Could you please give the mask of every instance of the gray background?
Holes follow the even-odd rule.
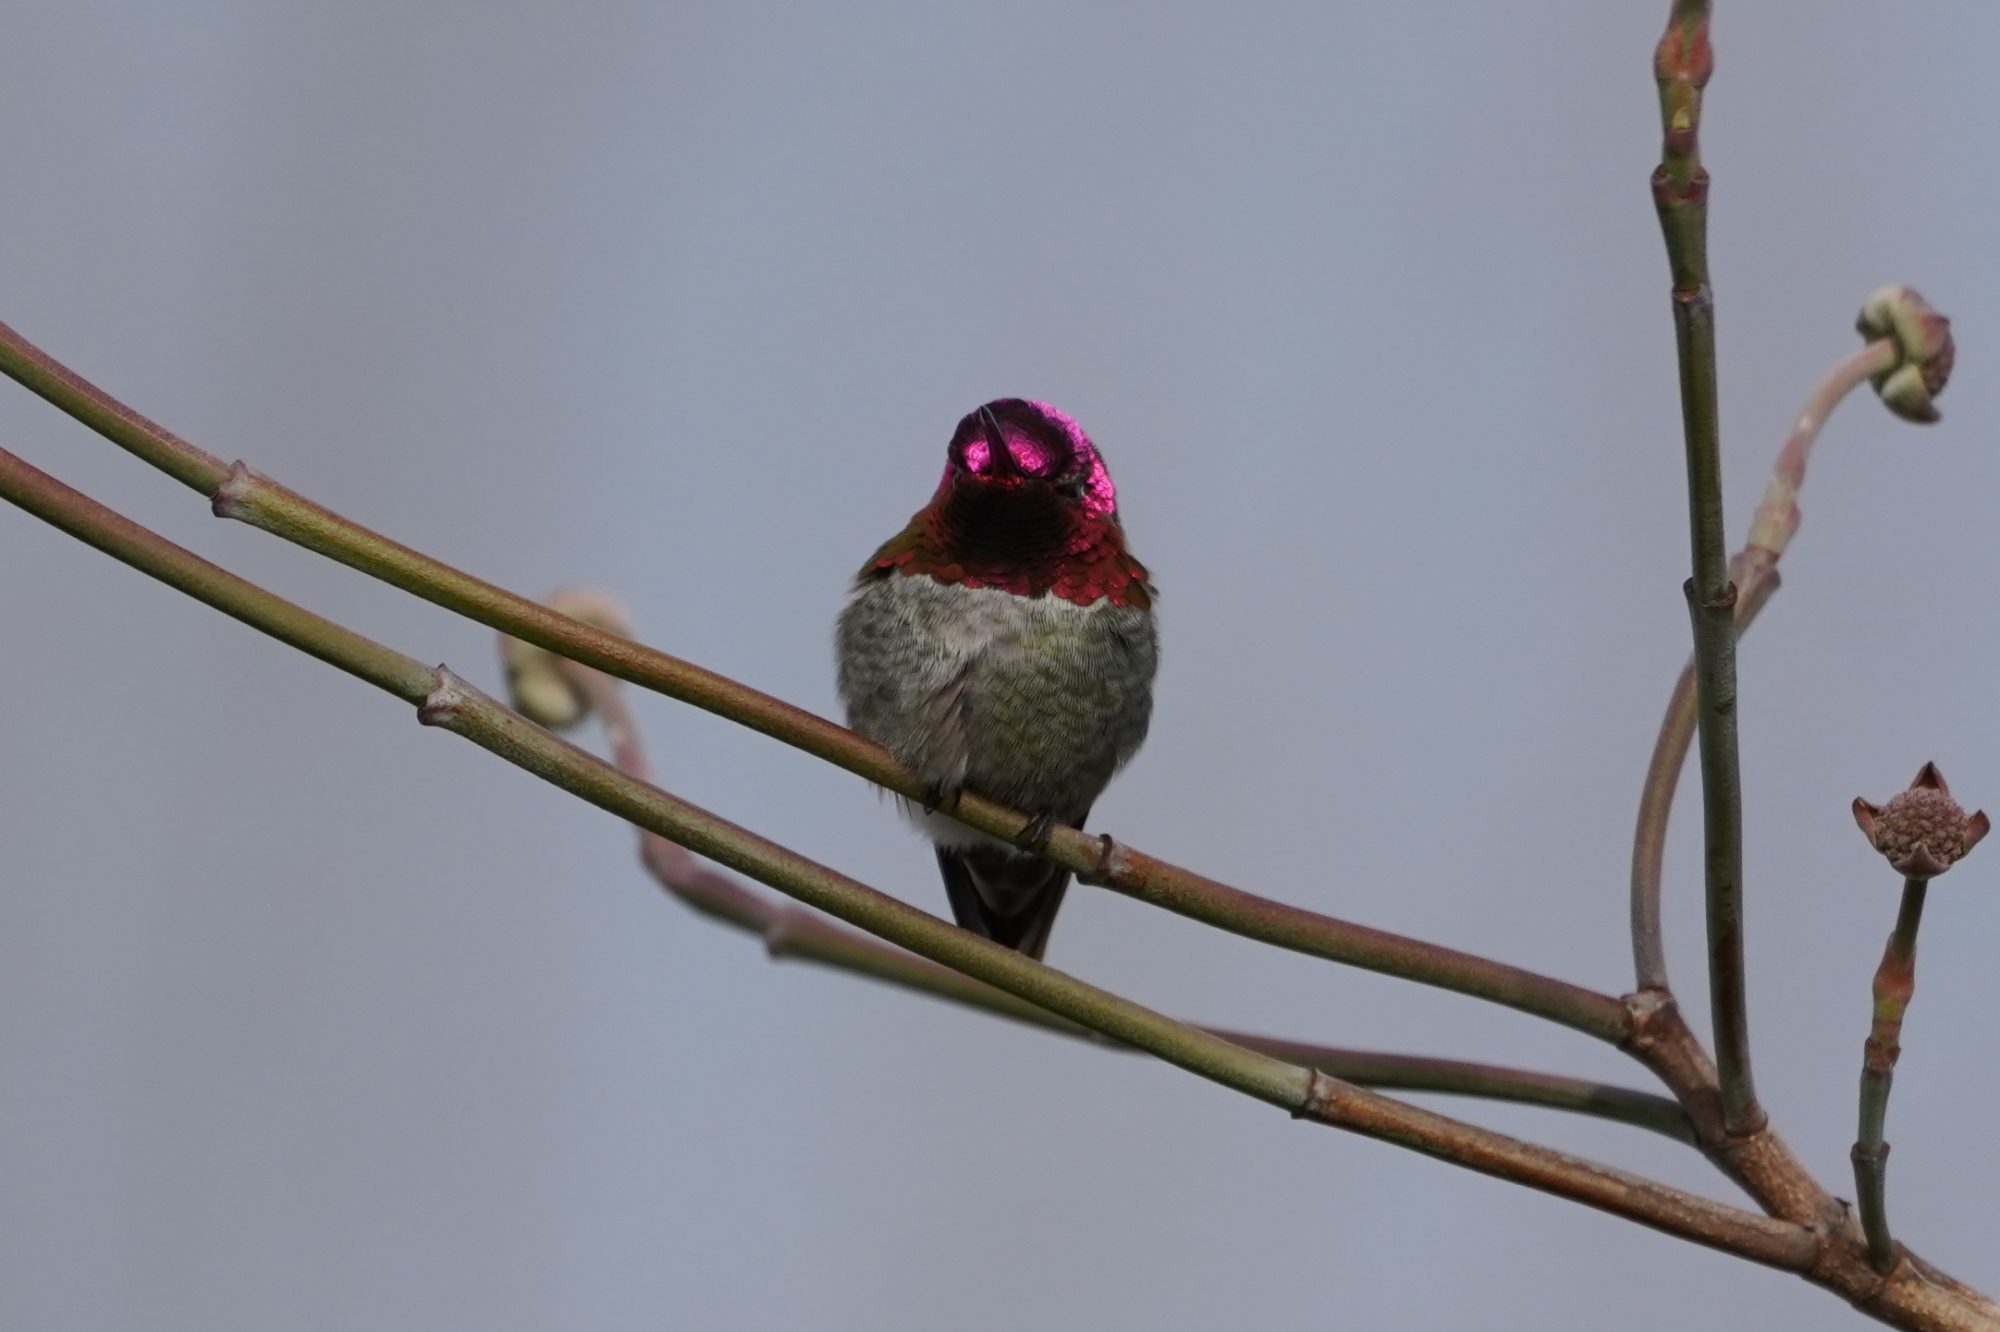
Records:
[[[583,579],[615,588],[653,642],[820,711],[833,709],[828,629],[852,569],[928,495],[958,414],[993,394],[1045,396],[1075,412],[1111,458],[1137,549],[1158,575],[1166,649],[1153,739],[1099,813],[1127,841],[1292,900],[1615,988],[1626,983],[1624,859],[1638,776],[1685,636],[1682,477],[1664,266],[1644,180],[1658,148],[1648,61],[1665,3],[1218,6],[9,4],[0,43],[0,315],[162,421],[397,536],[525,592]],[[11,510],[0,514],[0,1323],[10,1328],[1523,1327],[1850,1326],[1858,1317],[1787,1278],[1378,1144],[1304,1126],[1190,1078],[804,968],[784,967],[663,899],[637,872],[625,828]],[[1997,487],[1991,85],[2000,9],[1967,3],[1725,5],[1709,111],[1731,532],[1741,533],[1784,427],[1876,283],[1911,281],[1957,318],[1963,353],[1942,426],[1919,432],[1860,399],[1825,438],[1788,584],[1742,661],[1753,1011],[1761,1089],[1795,1146],[1843,1192],[1870,975],[1897,887],[1849,823],[1852,795],[1886,796],[1934,757],[1969,801],[1999,805],[1990,513]],[[1169,1011],[1332,1042],[1491,1057],[1637,1081],[1617,1054],[1514,1014],[1242,943],[1104,893],[1074,894],[1051,960]],[[1891,1129],[1895,1218],[1928,1255],[1991,1287],[1998,851],[1987,850],[1937,890]],[[0,442],[237,569],[411,652],[495,680],[488,634],[235,524],[11,386],[0,394]],[[860,781],[680,705],[645,697],[639,711],[673,788],[925,906],[942,906],[929,854]],[[1718,1193],[1727,1186],[1692,1155],[1621,1127],[1473,1105],[1471,1116]],[[1702,1021],[1694,822],[1671,845],[1672,957]]]

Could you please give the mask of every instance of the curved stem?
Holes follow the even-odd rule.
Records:
[[[1774,461],[1772,473],[1753,518],[1737,577],[1747,585],[1775,566],[1798,529],[1801,517],[1797,502],[1814,447],[1825,424],[1847,395],[1876,375],[1892,368],[1902,355],[1894,339],[1884,338],[1869,342],[1833,366],[1810,393]]]
[[[1697,716],[1694,664],[1691,659],[1683,668],[1671,694],[1643,783],[1633,847],[1630,887],[1632,937],[1638,989],[1664,991],[1669,988],[1661,925],[1661,889],[1666,835],[1674,796],[1696,730]],[[1752,584],[1737,610],[1737,633],[1747,629],[1779,586],[1779,574],[1773,569]]]
[[[1777,564],[1801,522],[1797,501],[1812,450],[1823,426],[1849,393],[1894,364],[1900,354],[1893,339],[1880,339],[1864,346],[1831,369],[1808,397],[1778,453],[1766,491],[1753,517],[1748,540],[1732,566],[1741,591],[1735,631],[1740,639],[1779,584]],[[1683,670],[1672,692],[1643,785],[1634,839],[1630,887],[1635,970],[1638,989],[1666,990],[1669,984],[1660,926],[1660,900],[1665,836],[1674,795],[1696,727],[1694,675],[1692,661]]]
[[[0,370],[109,439],[210,497],[216,514],[250,523],[499,631],[622,679],[710,711],[801,749],[915,801],[926,802],[931,792],[879,746],[827,720],[733,680],[572,618],[450,567],[339,516],[240,464],[228,466],[119,403],[0,323]],[[1070,827],[1057,827],[1039,852],[1088,882],[1260,942],[1501,1003],[1617,1044],[1626,1034],[1626,1016],[1617,998],[1510,965],[1266,899]],[[943,812],[986,834],[1019,844],[1031,825],[1028,815],[968,793]]]

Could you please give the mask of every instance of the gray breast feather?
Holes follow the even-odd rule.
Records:
[[[1052,596],[1030,598],[995,589],[942,585],[923,575],[892,574],[859,587],[838,624],[839,689],[851,727],[876,740],[940,790],[970,789],[1030,812],[1052,811],[1063,821],[1075,822],[1144,740],[1149,721],[1158,647],[1151,613],[1102,601],[1086,607]],[[940,820],[958,841],[970,835],[963,827]]]

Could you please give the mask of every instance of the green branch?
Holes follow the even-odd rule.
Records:
[[[764,899],[739,882],[701,863],[684,848],[644,828],[637,830],[642,864],[664,891],[704,915],[760,938],[771,958],[805,960],[1052,1032],[1102,1044],[1096,1033],[965,976],[799,908]],[[1365,1086],[1455,1095],[1540,1106],[1632,1124],[1693,1145],[1693,1126],[1679,1104],[1665,1097],[1563,1076],[1475,1062],[1338,1048],[1202,1026],[1227,1041]],[[603,731],[616,768],[638,781],[654,783],[653,771],[618,680],[508,639],[502,646],[517,707],[532,716],[523,696],[547,684],[561,697],[555,708],[564,727],[594,715]],[[554,603],[565,612],[614,632],[625,633],[622,616],[607,599],[586,594],[569,594]]]
[[[1927,761],[1907,789],[1880,806],[1857,796],[1851,807],[1856,822],[1873,847],[1905,878],[1898,916],[1874,978],[1871,1031],[1865,1043],[1859,1091],[1859,1130],[1850,1154],[1857,1188],[1857,1208],[1866,1237],[1868,1257],[1876,1272],[1891,1273],[1899,1262],[1899,1249],[1891,1237],[1886,1210],[1886,1170],[1889,1148],[1883,1133],[1903,1025],[1915,987],[1916,946],[1929,880],[1948,871],[1987,836],[1992,826],[1983,810],[1967,816],[1936,765]]]
[[[1734,629],[1739,640],[1779,585],[1778,562],[1800,522],[1797,498],[1814,445],[1823,426],[1846,396],[1861,384],[1891,371],[1903,357],[1895,339],[1877,338],[1835,366],[1808,397],[1778,454],[1764,497],[1754,515],[1747,544],[1731,566],[1741,585]],[[1637,988],[1667,991],[1669,984],[1661,931],[1661,888],[1666,830],[1676,789],[1697,724],[1694,662],[1689,660],[1672,691],[1644,780],[1634,838],[1630,886],[1632,931]]]
[[[1886,1170],[1889,1147],[1883,1134],[1895,1066],[1901,1053],[1900,1033],[1915,984],[1915,949],[1928,883],[1924,878],[1906,878],[1898,918],[1873,982],[1873,1014],[1870,1034],[1865,1043],[1859,1098],[1859,1131],[1851,1153],[1857,1192],[1857,1208],[1867,1240],[1870,1258],[1878,1271],[1886,1272],[1894,1268],[1896,1253],[1886,1213]]]
[[[1696,663],[1690,658],[1673,687],[1644,779],[1633,843],[1630,888],[1631,923],[1637,988],[1663,991],[1670,990],[1661,923],[1661,894],[1666,834],[1676,789],[1697,729]],[[1774,568],[1736,606],[1736,630],[1739,635],[1753,622],[1780,584],[1779,575]]]
[[[822,718],[710,671],[565,615],[440,563],[348,520],[243,466],[223,463],[119,403],[0,323],[0,370],[120,446],[208,496],[219,516],[240,519],[504,633],[764,733],[920,803],[930,797],[926,787],[878,745]],[[1263,898],[1071,827],[1057,827],[1040,852],[1082,880],[1260,942],[1504,1004],[1617,1044],[1626,1035],[1626,1015],[1617,998],[1513,966]],[[1019,845],[1030,826],[1027,815],[968,792],[945,812],[980,831]]]
[[[1685,585],[1693,629],[1703,800],[1710,993],[1726,1130],[1734,1136],[1756,1131],[1764,1122],[1751,1077],[1743,939],[1741,798],[1736,725],[1735,626],[1737,591],[1729,576],[1723,534],[1714,317],[1706,250],[1708,176],[1698,155],[1701,94],[1712,70],[1708,0],[1676,0],[1655,57],[1663,133],[1662,161],[1651,182],[1670,265],[1686,453],[1693,575]]]
[[[509,710],[441,667],[433,669],[311,614],[187,552],[0,450],[0,497],[205,603],[418,706],[419,721],[450,731],[594,805],[875,935],[1137,1050],[1303,1118],[1368,1136],[1593,1207],[1684,1239],[1795,1272],[1812,1272],[1821,1244],[1810,1228],[1729,1207],[1614,1168],[1592,1163],[1423,1110],[1191,1027],[957,928],[620,771]]]

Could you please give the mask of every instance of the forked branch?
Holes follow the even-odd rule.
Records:
[[[1631,1174],[1450,1119],[1180,1023],[963,931],[667,794],[564,742],[440,668],[432,668],[305,611],[187,552],[0,450],[0,497],[205,603],[418,706],[420,720],[451,731],[618,816],[922,956],[1123,1044],[1308,1119],[1369,1136],[1599,1209],[1682,1238],[1802,1275],[1899,1327],[2000,1330],[2000,1312],[1988,1300],[1911,1259],[1887,1275],[1873,1271],[1858,1233],[1823,1216],[1810,1221],[1758,1216]],[[1683,1042],[1679,1074],[1670,1039],[1648,1059],[1694,1097],[1706,1086],[1698,1046]],[[1755,1179],[1769,1162],[1736,1160],[1731,1173]],[[1772,1142],[1767,1132],[1740,1149],[1760,1152]]]
[[[1689,488],[1693,660],[1657,748],[1633,864],[1634,922],[1640,991],[1620,999],[1500,963],[1257,897],[1072,828],[1056,829],[1042,853],[1082,878],[1254,940],[1495,1001],[1619,1044],[1659,1075],[1678,1101],[1492,1066],[1341,1050],[1190,1026],[989,943],[654,787],[612,676],[713,711],[917,800],[928,794],[879,747],[799,708],[478,580],[350,522],[240,464],[227,464],[118,403],[0,324],[0,370],[209,499],[215,513],[251,523],[577,664],[557,667],[606,720],[618,765],[574,747],[458,679],[324,620],[202,560],[0,451],[0,496],[173,587],[417,706],[420,721],[449,730],[640,827],[647,865],[663,885],[706,914],[760,935],[768,947],[1019,1020],[1148,1054],[1295,1115],[1384,1140],[1803,1276],[1886,1322],[1913,1328],[2000,1330],[2000,1307],[1891,1242],[1881,1196],[1887,1045],[1872,1041],[1856,1157],[1867,1235],[1769,1129],[1752,1085],[1743,988],[1741,810],[1735,728],[1735,638],[1776,584],[1776,560],[1797,521],[1796,494],[1813,436],[1834,399],[1814,399],[1786,447],[1743,556],[1724,561],[1713,306],[1706,260],[1707,177],[1699,156],[1700,104],[1712,64],[1708,0],[1676,0],[1655,58],[1664,140],[1653,188],[1670,264]],[[1560,1106],[1688,1136],[1768,1211],[1764,1217],[1408,1105],[1354,1084],[1359,1081]],[[1658,944],[1658,839],[1692,726],[1700,735],[1714,1062],[1679,1017]],[[1876,340],[1835,377],[1868,376],[1894,411],[1927,421],[1952,359],[1947,325],[1904,289],[1885,289],[1864,312],[1863,335]],[[948,812],[979,832],[1018,842],[1030,825],[1023,814],[969,795]],[[697,854],[774,888],[809,909],[780,905],[696,859]],[[1884,974],[1908,968],[1893,939]]]
[[[1827,421],[1847,395],[1866,381],[1881,381],[1911,359],[1901,337],[1881,334],[1871,315],[1888,296],[1905,304],[1922,300],[1906,288],[1884,288],[1864,306],[1860,322],[1868,343],[1835,366],[1809,395],[1779,451],[1764,496],[1754,514],[1745,546],[1732,561],[1731,571],[1739,589],[1735,628],[1739,640],[1780,585],[1778,563],[1801,522],[1798,500],[1814,444]],[[1636,984],[1640,990],[1668,990],[1669,982],[1661,931],[1661,888],[1666,832],[1674,796],[1696,728],[1695,665],[1690,658],[1672,691],[1643,784],[1634,839],[1630,888]]]

